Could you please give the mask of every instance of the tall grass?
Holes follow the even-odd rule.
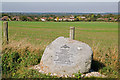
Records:
[[[2,73],[4,78],[33,78],[37,77],[35,78],[42,78],[40,77],[46,78],[46,77],[50,78],[50,76],[47,76],[43,74],[41,74],[35,70],[28,69],[31,67],[40,63],[41,58],[44,51],[43,49],[42,49],[38,46],[32,46],[29,42],[29,44],[22,41],[23,42],[16,42],[7,44],[9,45],[4,45],[3,48],[2,54],[3,52],[2,59],[2,68],[3,72]],[[93,53],[93,60],[94,60],[92,64],[92,69],[101,73],[102,74],[103,74],[110,78],[117,78],[118,74],[117,69],[118,71],[117,65],[118,67],[117,58],[119,56],[115,54],[118,52],[116,48],[118,47],[112,48],[108,48],[106,51],[104,47],[103,47],[100,51],[98,46],[94,46],[92,47]]]

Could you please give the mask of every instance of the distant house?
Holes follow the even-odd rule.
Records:
[[[72,18],[68,18],[67,20],[70,21],[74,21],[76,19]]]
[[[74,19],[75,21],[74,16],[70,16],[72,17],[68,18],[68,21],[74,21]]]
[[[64,22],[65,20],[66,22],[67,18],[62,18]]]
[[[56,21],[61,21],[63,19],[58,17],[57,17],[53,20]]]
[[[118,19],[115,19],[115,21],[118,21]]]
[[[108,18],[104,18],[104,21],[108,21],[109,19]]]
[[[54,18],[52,17],[47,18],[51,20]]]
[[[41,18],[40,17],[41,21],[46,21],[47,18],[45,17]]]
[[[79,18],[85,19],[87,17],[82,16]]]
[[[4,16],[0,19],[3,21],[11,21],[9,17],[8,16]]]
[[[59,18],[59,21],[62,21],[62,18]]]
[[[28,17],[26,18],[30,21],[33,21],[32,18]]]
[[[57,18],[53,19],[56,21],[57,21]]]
[[[104,21],[104,18],[97,18],[97,21]]]
[[[35,17],[33,18],[36,20],[39,18]]]
[[[116,20],[114,18],[110,17],[110,20],[112,21]]]
[[[88,21],[87,17],[86,19],[85,17],[85,21]]]
[[[36,17],[34,17],[35,22],[36,21],[38,21],[40,20]]]
[[[13,18],[12,16],[12,20],[20,21],[18,20],[20,20],[19,16],[14,16]]]
[[[58,18],[58,17],[53,20],[57,21],[62,21],[62,18]]]

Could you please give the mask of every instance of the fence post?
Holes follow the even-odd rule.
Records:
[[[75,27],[70,27],[70,39],[74,40],[75,38]]]
[[[3,24],[3,28],[4,32],[3,30],[4,34],[3,32],[5,42],[8,44],[8,22],[5,21]]]

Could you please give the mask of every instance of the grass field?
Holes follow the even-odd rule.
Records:
[[[45,47],[58,37],[60,36],[69,37],[69,27],[74,26],[75,28],[75,40],[81,41],[86,43],[91,47],[92,47],[93,52],[93,56],[94,60],[98,61],[99,62],[92,66],[95,67],[99,67],[99,69],[97,68],[96,70],[103,74],[108,76],[109,77],[113,77],[113,78],[117,77],[118,73],[117,72],[117,66],[118,48],[118,23],[106,22],[22,22],[18,21],[20,22],[9,22],[9,38],[10,44],[8,45],[12,46],[16,46],[20,43],[21,45],[30,44],[31,44],[31,46],[37,49],[37,48],[41,50],[42,52],[45,48]],[[99,63],[103,64],[104,66],[104,67],[99,64]],[[11,47],[13,48],[15,47]]]
[[[40,45],[46,45],[46,46],[55,39],[60,36],[69,37],[69,27],[71,26],[75,26],[76,28],[76,34],[75,39],[81,41],[82,41],[88,44],[92,47],[93,44],[97,45],[99,44],[100,46],[98,47],[102,47],[105,46],[106,48],[109,47],[113,47],[117,46],[118,38],[118,28],[117,23],[110,23],[100,22],[102,23],[96,22],[9,22],[9,37],[10,41],[14,40],[19,41],[24,39],[31,43],[31,44]]]

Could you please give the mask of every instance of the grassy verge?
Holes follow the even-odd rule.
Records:
[[[50,77],[48,74],[47,76],[43,74],[42,74],[35,70],[29,69],[30,68],[35,65],[39,64],[43,53],[43,52],[44,51],[39,48],[34,47],[29,44],[24,45],[26,44],[25,43],[20,44],[20,42],[17,43],[13,45],[14,44],[8,44],[8,45],[3,47],[2,62],[2,77],[5,78],[56,78],[54,77]],[[100,54],[104,51],[100,50],[102,51],[95,50],[98,49],[94,47],[93,49],[94,49],[93,51],[94,55],[93,55],[94,57],[92,65],[92,69],[94,69],[94,70],[99,72],[105,75],[110,78],[117,78],[118,74],[117,69],[117,60],[114,58],[117,57],[114,52],[114,48],[113,50],[111,49],[107,50],[108,52],[102,56]],[[96,54],[98,56],[99,54],[99,58],[96,58]],[[113,58],[115,59],[110,59]],[[109,56],[110,55],[112,56]]]

